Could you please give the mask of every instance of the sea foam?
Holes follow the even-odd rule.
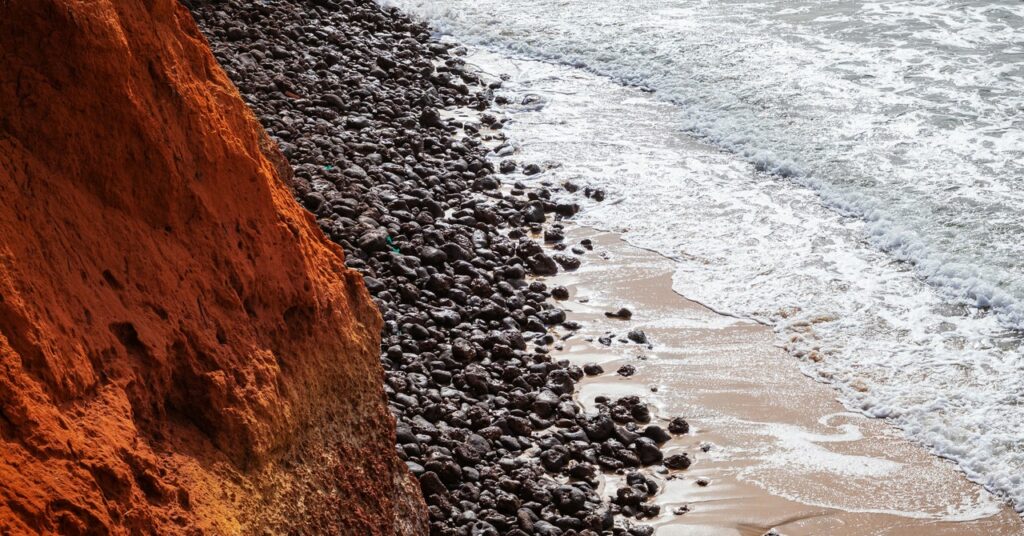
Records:
[[[1024,219],[1024,64],[1024,6],[1018,2],[949,3],[942,1],[711,3],[688,0],[637,1],[398,0],[391,3],[426,18],[444,32],[503,55],[552,62],[520,62],[519,90],[548,97],[538,114],[515,114],[506,129],[516,140],[519,159],[563,163],[541,179],[572,180],[606,188],[611,202],[586,207],[582,222],[623,232],[629,241],[676,259],[675,289],[718,310],[772,324],[782,346],[805,361],[806,374],[835,384],[849,408],[889,420],[937,453],[955,460],[970,477],[1024,508],[1024,436],[1024,360],[1019,329],[1024,326]],[[654,89],[651,95],[622,85]]]

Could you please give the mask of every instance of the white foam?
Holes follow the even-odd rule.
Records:
[[[558,161],[564,165],[532,180],[574,181],[604,187],[615,202],[587,206],[581,221],[603,228],[624,229],[629,242],[663,253],[679,262],[673,285],[683,294],[718,309],[772,323],[785,347],[805,360],[805,373],[835,383],[848,406],[869,415],[890,418],[912,437],[957,462],[969,476],[1024,508],[1024,363],[1018,335],[1007,328],[1024,325],[1023,232],[1024,178],[1024,45],[1019,37],[1024,21],[1024,6],[1018,2],[951,3],[935,0],[858,3],[643,1],[400,0],[392,3],[419,14],[460,39],[502,51],[502,57],[482,52],[471,59],[514,75],[508,87],[514,94],[535,93],[546,99],[543,109],[514,113],[505,130],[516,139],[520,161]],[[658,89],[652,96],[561,65],[502,59],[511,53],[585,68],[620,82]],[[997,315],[970,306],[990,307]]]
[[[584,68],[633,84],[658,89],[664,97],[680,105],[679,126],[695,136],[742,156],[758,169],[794,178],[817,191],[826,204],[872,222],[867,232],[877,247],[916,265],[920,273],[944,288],[950,298],[1001,311],[1004,323],[1024,327],[1024,283],[1019,276],[1021,251],[986,242],[986,232],[997,229],[999,237],[1012,244],[1024,229],[1015,214],[1024,204],[1020,183],[1024,170],[1024,97],[1018,89],[1024,81],[1023,45],[1019,38],[1024,8],[1019,2],[984,2],[969,6],[949,4],[941,0],[871,4],[845,3],[826,10],[811,4],[796,7],[782,0],[738,5],[678,0],[671,2],[541,2],[404,0],[392,3],[419,14],[463,39]],[[934,221],[936,212],[955,202],[980,199],[983,205],[958,214],[956,224],[982,230],[968,249],[958,241],[965,237]],[[931,195],[952,184],[970,185],[989,178],[983,195],[976,189],[951,196]]]

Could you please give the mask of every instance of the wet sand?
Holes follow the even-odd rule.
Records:
[[[596,243],[580,270],[548,278],[548,284],[568,286],[571,296],[562,305],[582,329],[562,342],[555,356],[580,364],[598,362],[606,373],[583,381],[578,397],[586,408],[593,408],[595,396],[639,395],[650,404],[656,421],[664,425],[670,417],[683,416],[691,423],[691,433],[666,443],[666,455],[686,451],[695,462],[689,470],[667,475],[654,473],[662,487],[656,500],[662,507],[661,515],[652,521],[661,536],[704,535],[760,535],[772,530],[784,535],[1024,535],[1022,519],[1002,501],[966,479],[951,462],[929,454],[924,448],[910,442],[885,422],[849,412],[835,398],[834,390],[801,374],[797,361],[778,348],[775,334],[768,327],[716,313],[671,291],[673,263],[657,254],[627,245],[617,235],[576,227],[566,234],[569,245],[589,237]],[[653,348],[620,341],[632,328],[644,329]],[[603,313],[626,306],[634,313],[630,321],[606,318]],[[634,365],[638,373],[626,379],[615,372],[626,363]],[[610,330],[617,336],[609,348],[596,339]],[[605,494],[614,492],[617,477],[611,474],[605,481]],[[677,515],[672,512],[682,506],[690,511]]]

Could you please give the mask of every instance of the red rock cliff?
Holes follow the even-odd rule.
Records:
[[[425,513],[416,486],[394,454],[394,431],[382,388],[378,354],[380,319],[358,275],[344,267],[342,251],[324,238],[310,215],[294,202],[285,184],[287,167],[213,58],[187,11],[172,0],[0,0],[0,533],[246,533],[294,531],[355,534],[422,533]]]

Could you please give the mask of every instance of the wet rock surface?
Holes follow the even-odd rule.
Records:
[[[270,134],[277,140],[294,169],[293,191],[328,236],[345,249],[348,266],[361,272],[384,318],[381,351],[388,401],[397,421],[396,450],[418,479],[429,508],[432,534],[651,534],[650,527],[614,521],[616,515],[642,518],[658,514],[648,500],[659,485],[635,470],[664,461],[659,445],[669,438],[663,428],[648,425],[651,411],[635,397],[599,403],[596,412],[585,413],[572,396],[585,369],[550,357],[551,328],[567,320],[555,300],[569,297],[565,288],[549,289],[540,278],[580,267],[581,255],[563,251],[550,255],[540,243],[561,245],[564,235],[557,221],[578,211],[575,205],[553,203],[548,189],[502,188],[502,175],[515,173],[518,165],[508,158],[498,164],[487,159],[488,150],[502,141],[500,108],[480,114],[508,99],[494,99],[493,86],[501,85],[467,69],[457,47],[431,40],[429,28],[367,0],[310,0],[268,4],[191,2],[191,7],[217,57]],[[601,471],[628,472],[627,485],[608,501],[597,495]],[[544,173],[540,165],[526,164],[524,174]],[[587,190],[584,194],[599,201],[605,193]],[[640,331],[629,336],[635,342],[647,342]],[[602,373],[595,365],[586,374]]]

